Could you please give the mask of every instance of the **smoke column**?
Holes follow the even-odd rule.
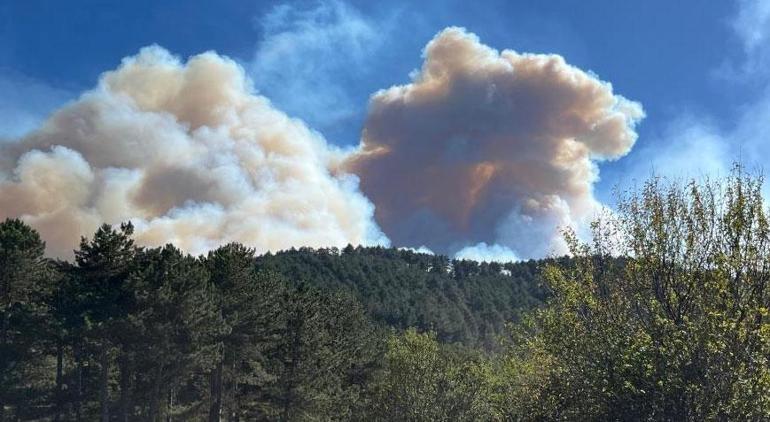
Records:
[[[471,256],[495,254],[533,258],[565,251],[559,230],[563,226],[580,227],[600,207],[591,190],[598,176],[597,161],[619,158],[629,152],[637,137],[633,127],[644,115],[641,105],[614,94],[610,84],[566,63],[560,55],[522,54],[509,50],[499,52],[482,44],[476,36],[458,28],[445,28],[425,47],[423,67],[413,75],[411,83],[380,91],[372,95],[360,150],[345,161],[343,167],[359,175],[363,192],[376,204],[375,218],[395,245],[426,246],[435,252]]]
[[[159,47],[147,47],[134,57],[125,58],[119,69],[103,74],[97,87],[54,113],[39,129],[21,139],[0,146],[0,218],[20,217],[42,233],[52,256],[69,257],[81,236],[91,234],[99,224],[130,220],[136,225],[138,242],[149,246],[171,242],[192,253],[200,253],[226,242],[237,241],[256,247],[259,252],[302,246],[321,246],[388,243],[372,219],[373,206],[358,190],[356,177],[329,169],[346,155],[328,145],[321,136],[272,107],[267,99],[255,94],[240,65],[211,52],[192,57],[185,64]]]
[[[174,243],[194,254],[234,240],[256,247],[259,252],[302,246],[341,246],[347,244],[389,244],[380,226],[395,245],[488,260],[537,257],[566,252],[558,229],[569,226],[580,230],[601,206],[592,194],[600,161],[617,159],[629,152],[637,138],[634,127],[645,115],[640,105],[615,94],[610,84],[566,63],[562,56],[496,51],[482,44],[476,36],[459,28],[446,28],[425,47],[423,64],[410,83],[380,91],[372,95],[360,147],[352,152],[336,149],[301,122],[274,108],[266,98],[256,95],[241,66],[214,53],[204,53],[183,62],[159,47],[148,47],[101,77],[97,87],[54,113],[38,130],[12,142],[0,144],[0,218],[19,216],[41,232],[52,256],[69,257],[80,236],[91,234],[100,223],[135,222],[139,242],[146,245]]]

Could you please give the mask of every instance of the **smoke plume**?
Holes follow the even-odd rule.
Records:
[[[358,190],[356,177],[342,173],[332,174],[329,169],[344,154],[331,148],[321,136],[272,107],[267,99],[255,94],[240,65],[213,53],[200,54],[183,63],[159,47],[147,47],[136,56],[125,59],[117,70],[103,74],[97,87],[54,113],[39,129],[12,143],[0,144],[0,218],[21,217],[42,233],[51,255],[69,257],[80,236],[92,233],[101,222],[114,223],[130,219],[136,225],[138,242],[151,246],[172,242],[192,253],[200,253],[229,241],[239,241],[263,251],[302,246],[387,243],[372,219],[373,206]]]
[[[580,227],[600,206],[591,192],[598,175],[596,162],[619,158],[628,152],[637,138],[633,127],[644,115],[641,106],[613,93],[611,85],[566,63],[559,55],[520,54],[509,50],[497,52],[460,28],[447,28],[425,47],[423,65],[410,83],[373,94],[360,147],[353,152],[337,150],[307,126],[274,108],[266,98],[256,95],[241,66],[212,52],[194,56],[184,63],[159,47],[148,47],[102,76],[97,87],[56,111],[41,127],[13,142],[0,144],[0,218],[19,216],[41,232],[53,256],[68,257],[81,236],[91,234],[100,223],[134,222],[139,242],[148,246],[172,242],[194,254],[234,240],[256,247],[259,252],[303,246],[388,243],[373,217],[397,246],[422,246],[433,251],[489,260],[539,257],[551,252],[564,252],[559,227]]]
[[[360,176],[362,190],[376,205],[375,218],[396,245],[424,245],[439,253],[470,252],[503,250],[507,257],[536,257],[552,252],[564,252],[558,227],[575,226],[591,216],[598,206],[591,189],[598,176],[596,161],[616,159],[628,153],[637,137],[633,127],[645,115],[640,105],[613,93],[612,86],[593,75],[569,65],[558,55],[522,54],[509,50],[498,52],[480,43],[479,38],[459,28],[448,28],[438,34],[424,49],[424,64],[411,83],[379,91],[371,98],[360,151],[345,162],[344,167]]]

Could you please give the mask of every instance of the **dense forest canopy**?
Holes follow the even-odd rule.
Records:
[[[196,259],[170,245],[160,248],[141,248],[132,243],[132,225],[102,226],[91,239],[83,239],[72,263],[47,260],[43,257],[44,245],[37,233],[19,220],[6,220],[0,227],[3,263],[3,388],[0,395],[7,418],[75,420],[110,420],[159,419],[175,415],[181,418],[298,420],[317,417],[346,419],[370,410],[376,375],[382,372],[389,344],[402,340],[388,339],[409,328],[435,333],[423,339],[415,330],[404,341],[426,341],[433,346],[457,343],[452,350],[500,350],[499,338],[505,334],[507,324],[542,302],[545,296],[537,278],[542,262],[480,263],[384,247],[304,248],[259,256],[241,244],[229,244]]]
[[[232,243],[195,258],[172,245],[148,249],[134,244],[132,224],[105,226],[80,242],[73,262],[47,260],[40,235],[19,219],[8,219],[0,224],[0,420],[99,420],[103,421],[164,420],[411,420],[761,420],[770,418],[770,225],[762,194],[762,181],[737,167],[725,181],[681,184],[653,178],[639,190],[620,195],[617,211],[598,217],[589,243],[567,231],[571,258],[501,264],[472,262],[390,248],[298,249],[260,256],[246,246]]]
[[[257,257],[257,268],[273,271],[294,283],[305,283],[327,290],[343,290],[351,293],[360,301],[374,321],[400,329],[415,327],[423,331],[436,331],[439,341],[451,343],[457,342],[494,348],[498,337],[504,332],[506,323],[518,319],[522,312],[541,304],[545,297],[545,292],[538,280],[538,270],[546,261],[531,261],[515,263],[479,263],[467,260],[451,260],[445,256],[420,253],[392,248],[349,246],[340,250],[336,248],[314,250],[305,248]]]

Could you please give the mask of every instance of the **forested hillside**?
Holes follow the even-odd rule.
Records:
[[[324,421],[690,420],[769,420],[770,408],[770,219],[764,205],[761,180],[747,175],[738,167],[725,182],[681,185],[653,179],[641,190],[620,198],[615,214],[597,218],[590,243],[566,231],[571,259],[510,264],[481,264],[387,248],[301,249],[259,257],[249,248],[234,242],[195,258],[172,246],[145,248],[134,245],[132,225],[104,226],[77,247],[73,263],[46,260],[39,233],[18,219],[0,222],[0,421],[32,420],[77,421],[235,421],[239,420]]]
[[[239,244],[229,244],[198,258],[190,256],[170,245],[160,248],[140,248],[132,242],[133,227],[128,223],[119,227],[104,226],[77,248],[74,262],[57,262],[43,258],[44,244],[36,232],[18,219],[0,223],[0,265],[2,293],[0,355],[0,420],[115,420],[206,419],[210,421],[246,419],[291,420],[387,418],[393,410],[373,407],[402,382],[385,369],[390,361],[412,358],[417,350],[392,351],[409,341],[420,347],[447,348],[447,356],[470,358],[476,346],[488,353],[500,348],[498,339],[504,336],[506,326],[543,300],[537,274],[541,263],[483,264],[389,248],[300,249],[262,256]],[[415,330],[399,341],[407,327],[437,334],[424,337]]]
[[[522,313],[542,303],[545,294],[538,278],[538,271],[546,261],[533,261],[517,263],[481,263],[465,260],[450,260],[445,256],[436,256],[391,248],[373,247],[369,248],[349,246],[340,250],[336,248],[314,250],[306,248],[265,255],[257,259],[258,267],[279,273],[295,284],[303,283],[329,291],[343,290],[352,293],[362,304],[374,321],[400,329],[415,327],[424,331],[435,331],[441,342],[461,342],[467,345],[482,345],[488,348],[494,348],[498,338],[504,331],[505,324],[517,320]]]

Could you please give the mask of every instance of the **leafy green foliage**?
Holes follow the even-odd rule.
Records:
[[[762,180],[748,176],[738,166],[724,183],[665,184],[659,179],[652,179],[642,190],[622,197],[617,214],[594,223],[594,240],[586,245],[569,236],[577,265],[570,269],[552,266],[545,277],[554,294],[548,306],[535,313],[528,324],[522,328],[515,354],[525,361],[534,357],[545,362],[546,379],[532,378],[540,385],[527,385],[537,403],[527,404],[541,418],[552,419],[683,420],[762,420],[770,418],[770,323],[767,316],[770,303],[770,229],[761,194]],[[629,257],[623,261],[612,257],[610,253]]]
[[[411,329],[400,335],[390,336],[382,373],[373,388],[374,394],[368,419],[376,421],[404,420],[421,421],[465,421],[490,420],[494,415],[490,399],[492,395],[492,365],[482,356],[471,352],[467,352],[439,343],[434,334],[421,334]]]

